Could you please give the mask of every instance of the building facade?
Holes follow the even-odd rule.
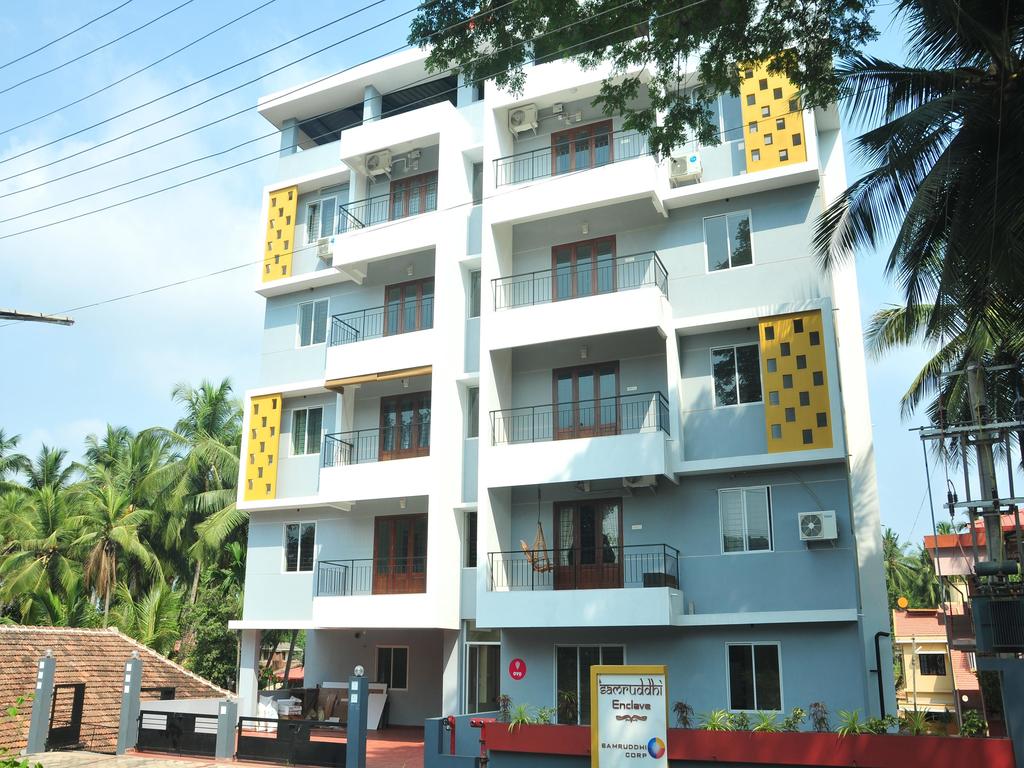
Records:
[[[259,112],[282,132],[277,176],[265,187],[259,292],[267,298],[261,387],[247,393],[239,504],[251,517],[242,637],[241,710],[254,712],[258,639],[264,629],[306,629],[305,685],[345,680],[357,663],[389,687],[390,723],[415,724],[432,715],[491,710],[502,693],[518,704],[558,707],[562,722],[589,720],[588,669],[595,663],[667,663],[672,698],[695,709],[784,710],[822,700],[829,708],[877,713],[880,691],[894,711],[891,658],[874,656],[874,635],[888,626],[856,276],[851,265],[823,275],[811,254],[813,221],[846,184],[837,113],[802,108],[789,84],[754,67],[742,72],[740,96],[723,95],[714,106],[723,142],[658,160],[641,136],[590,105],[606,72],[557,61],[533,67],[519,95],[425,71],[423,52],[405,52],[260,100]]]

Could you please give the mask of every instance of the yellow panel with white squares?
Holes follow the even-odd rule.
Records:
[[[264,500],[276,498],[276,479],[279,454],[280,431],[282,414],[282,394],[272,394],[250,398],[249,432],[246,438],[246,446],[243,457],[246,466],[244,500]]]
[[[833,446],[833,438],[823,326],[821,312],[815,311],[775,316],[759,320],[759,338],[765,407],[768,453],[828,448]]]
[[[804,125],[797,89],[783,74],[768,74],[766,64],[740,66],[740,95],[747,171],[752,172],[786,166],[807,160]]]
[[[297,209],[298,187],[294,186],[269,193],[266,236],[264,248],[262,280],[267,282],[292,276],[292,256],[294,244],[295,220]]]

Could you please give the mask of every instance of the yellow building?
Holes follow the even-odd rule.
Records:
[[[900,712],[914,711],[955,713],[957,709],[957,697],[961,697],[960,704],[962,708],[980,708],[980,687],[974,667],[972,654],[948,647],[944,612],[935,608],[898,610],[893,611],[893,621],[895,646],[901,661],[903,673],[903,684],[897,691],[897,701]]]

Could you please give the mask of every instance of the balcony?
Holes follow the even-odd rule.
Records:
[[[670,436],[668,401],[660,391],[492,411],[490,415],[494,460],[490,461],[486,480],[489,487],[498,487],[665,474],[667,466],[667,442]]]
[[[547,147],[494,159],[496,187],[521,183],[543,178],[582,171],[647,155],[651,153],[646,137],[635,130],[623,130],[612,132],[596,130],[594,134],[573,140],[566,138]]]
[[[425,297],[421,300],[403,305],[396,302],[385,306],[333,315],[329,345],[333,346],[430,329],[433,327],[433,297]]]
[[[321,597],[331,597],[363,595],[423,594],[426,590],[426,555],[421,556],[317,561],[314,596]]]
[[[684,600],[679,587],[678,550],[667,544],[607,546],[603,553],[579,548],[493,552],[488,554],[488,587],[478,601],[478,626],[504,627],[665,626],[676,624],[683,613]]]
[[[323,464],[325,468],[417,457],[429,455],[430,429],[430,422],[428,418],[411,421],[400,426],[358,430],[342,433],[329,434],[324,437]]]
[[[333,315],[326,353],[325,374],[328,381],[362,375],[380,369],[382,360],[386,359],[389,369],[402,370],[422,368],[433,364],[437,353],[435,334],[433,329],[434,299],[433,295],[424,295],[417,298],[391,301],[385,306]]]
[[[322,453],[319,488],[321,497],[335,501],[351,502],[370,499],[426,495],[434,482],[431,468],[429,418],[389,427],[366,429],[325,435]]]

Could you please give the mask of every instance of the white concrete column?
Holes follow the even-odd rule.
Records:
[[[381,119],[382,111],[382,95],[373,85],[367,85],[364,89],[363,112],[363,122],[369,122]]]
[[[240,660],[236,690],[239,702],[238,707],[239,715],[245,717],[255,717],[257,711],[259,650],[262,630],[254,629],[241,630],[240,646]]]
[[[443,665],[442,678],[442,715],[455,714],[460,713],[459,681],[460,675],[459,630],[443,630],[442,649],[442,661]]]

